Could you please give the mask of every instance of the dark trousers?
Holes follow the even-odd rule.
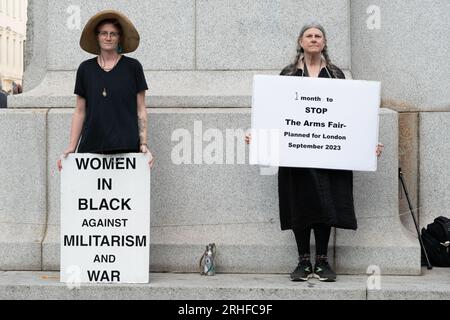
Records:
[[[330,237],[331,231],[331,227],[324,224],[316,224],[312,226],[304,229],[293,229],[297,245],[299,256],[310,254],[310,240],[311,230],[315,230],[314,231],[316,246],[316,255],[327,255],[328,244]]]

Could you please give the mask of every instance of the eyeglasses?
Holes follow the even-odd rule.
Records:
[[[120,34],[117,32],[110,32],[108,33],[107,31],[103,31],[98,33],[101,37],[106,38],[108,37],[108,34],[111,38],[115,38],[119,37]]]

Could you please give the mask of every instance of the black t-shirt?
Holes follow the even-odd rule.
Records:
[[[109,72],[104,71],[99,65],[96,58],[84,61],[78,68],[74,93],[86,99],[86,114],[83,126],[80,143],[78,149],[78,153],[114,153],[139,152],[139,139],[137,109],[137,93],[148,89],[142,66],[138,60],[124,56],[122,56],[115,67]]]

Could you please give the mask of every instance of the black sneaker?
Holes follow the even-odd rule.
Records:
[[[291,280],[294,281],[306,281],[311,277],[313,276],[313,268],[311,263],[310,260],[301,260],[298,264],[296,268],[290,275]]]
[[[336,274],[332,269],[327,261],[325,260],[326,261],[321,261],[316,263],[314,269],[314,276],[321,281],[328,282],[335,282],[336,280]]]

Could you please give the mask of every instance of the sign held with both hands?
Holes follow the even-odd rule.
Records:
[[[257,75],[254,78],[252,112],[252,142],[250,146],[250,163],[265,166],[301,167],[369,171],[376,171],[377,167],[376,147],[378,142],[380,95],[380,82],[334,79]]]

